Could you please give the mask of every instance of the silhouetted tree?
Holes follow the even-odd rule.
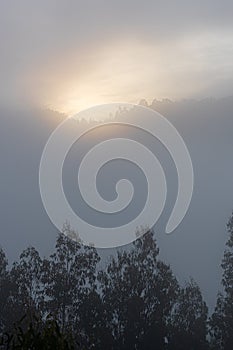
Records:
[[[95,307],[98,307],[99,296],[97,293],[97,287],[96,282],[97,270],[96,266],[100,259],[95,248],[85,247],[62,234],[57,238],[55,253],[50,256],[50,259],[43,261],[43,266],[42,279],[44,290],[43,308],[45,313],[49,313],[54,315],[63,332],[68,326],[75,333],[78,328],[79,336],[83,336],[82,341],[88,344],[91,337],[89,324],[91,323],[94,328],[95,314]]]
[[[43,296],[44,291],[41,282],[41,276],[42,260],[39,255],[38,251],[34,247],[29,247],[21,253],[19,261],[14,263],[10,272],[11,291],[10,292],[11,294],[7,304],[8,312],[14,314],[15,320],[19,320],[24,314],[32,315],[36,314],[40,312],[39,308],[41,300]]]
[[[6,256],[3,250],[0,247],[0,331],[3,331],[7,322],[8,311],[6,306],[8,298],[9,298],[9,278],[7,270],[7,265],[8,265],[7,261]]]
[[[233,213],[227,225],[227,229],[229,234],[229,238],[226,244],[227,247],[225,251],[222,263],[223,273],[222,283],[224,288],[224,292],[218,294],[216,307],[211,319],[210,322],[213,339],[214,347],[220,350],[231,350],[233,347]]]
[[[64,350],[69,350],[82,349],[79,345],[74,339],[70,332],[62,332],[57,322],[52,318],[48,318],[44,321],[34,316],[25,315],[16,325],[15,323],[11,333],[6,332],[2,336],[0,340],[0,349],[15,350],[51,350],[55,349]]]
[[[159,252],[151,231],[143,237],[134,242],[132,249],[119,251],[116,258],[113,257],[107,266],[105,271],[101,271],[99,275],[104,305],[104,311],[106,315],[106,324],[110,328],[114,338],[113,349],[152,349],[164,349],[166,338],[167,328],[167,320],[171,309],[176,298],[178,288],[178,284],[169,266],[157,260]]]
[[[202,295],[200,289],[196,283],[192,279],[184,288],[180,288],[177,300],[172,311],[168,333],[168,349],[175,350],[184,350],[188,349],[193,350],[201,350],[208,349],[209,345],[207,341],[207,321],[208,309],[205,302],[203,300]]]
[[[55,251],[48,259],[42,259],[35,248],[27,248],[20,256],[19,261],[14,263],[11,270],[7,271],[7,261],[4,253],[0,250],[0,304],[1,330],[4,342],[1,349],[53,349],[138,350],[150,349],[167,350],[202,350],[207,349],[206,330],[207,307],[203,300],[199,287],[192,281],[183,288],[179,285],[169,265],[158,259],[159,250],[152,231],[137,239],[130,247],[119,249],[108,261],[100,263],[100,257],[94,247],[84,247],[78,239],[72,241],[69,237],[71,232],[73,239],[77,237],[67,224],[65,234],[59,234],[56,242]],[[24,321],[17,324],[21,317]]]

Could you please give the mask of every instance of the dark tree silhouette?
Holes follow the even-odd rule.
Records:
[[[11,287],[11,297],[8,303],[9,311],[13,306],[14,310],[12,311],[19,320],[24,314],[30,314],[31,316],[35,314],[39,311],[39,306],[44,293],[43,286],[41,283],[42,264],[42,260],[39,255],[39,254],[35,248],[30,247],[24,250],[20,256],[19,262],[14,263],[10,273]]]
[[[169,265],[159,260],[159,250],[155,241],[153,232],[149,232],[126,248],[119,249],[108,261],[101,261],[100,257],[94,247],[85,247],[78,241],[74,241],[69,238],[69,232],[64,232],[68,235],[59,234],[56,242],[55,251],[49,258],[42,259],[35,248],[27,248],[20,256],[19,261],[14,263],[11,269],[7,271],[7,261],[4,253],[0,250],[0,311],[2,342],[0,349],[54,349],[137,350],[147,349],[170,350],[203,350],[209,348],[206,340],[207,326],[207,308],[203,300],[199,287],[192,281],[184,287],[180,286]],[[23,321],[19,322],[22,317]]]
[[[209,345],[206,338],[207,334],[207,321],[208,309],[205,302],[203,300],[202,295],[200,289],[196,283],[192,279],[184,288],[180,288],[179,294],[173,310],[171,314],[171,318],[168,331],[168,349],[175,350],[187,350],[185,349],[200,350],[209,349]]]
[[[221,350],[232,350],[233,346],[233,213],[227,225],[227,229],[229,234],[229,238],[226,244],[227,247],[225,251],[222,263],[223,273],[222,283],[224,288],[224,292],[218,294],[217,302],[215,310],[211,318],[210,323],[213,340],[214,348]]]
[[[97,276],[97,264],[100,259],[95,249],[90,247],[85,247],[62,234],[60,234],[57,240],[55,252],[48,260],[44,259],[42,267],[42,281],[44,290],[43,305],[42,307],[44,314],[48,313],[54,315],[59,324],[63,332],[67,327],[72,330],[74,335],[78,329],[78,337],[82,336],[82,342],[89,346],[92,338],[90,323],[94,326],[95,315],[95,308],[98,308],[98,304],[100,300],[97,290],[96,280]]]
[[[11,350],[50,350],[54,349],[65,350],[70,350],[81,349],[79,344],[75,341],[71,333],[67,332],[65,333],[61,331],[59,326],[55,319],[47,318],[44,322],[40,319],[36,317],[26,315],[19,321],[18,325],[14,325],[12,332],[10,334],[6,332],[2,337],[0,343],[0,348]]]
[[[6,330],[5,329],[8,318],[7,301],[9,297],[9,276],[7,270],[7,265],[8,265],[7,261],[6,256],[3,250],[0,247],[0,331]]]
[[[104,309],[107,316],[106,322],[109,326],[114,337],[114,349],[154,349],[155,345],[157,349],[164,349],[166,339],[168,317],[174,302],[175,302],[178,290],[178,284],[169,266],[157,260],[159,252],[151,231],[142,238],[137,240],[130,251],[123,250],[118,252],[117,258],[112,258],[105,270],[100,272],[99,277],[103,298]]]

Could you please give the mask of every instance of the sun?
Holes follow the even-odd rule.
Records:
[[[80,111],[91,107],[97,105],[109,103],[116,103],[120,102],[137,104],[145,95],[149,99],[153,99],[155,95],[158,96],[158,92],[156,87],[152,88],[153,82],[153,72],[151,71],[155,64],[155,52],[151,52],[152,48],[133,42],[127,43],[114,43],[94,54],[94,59],[86,61],[82,60],[82,66],[74,63],[70,63],[70,70],[68,69],[58,77],[56,77],[54,86],[51,90],[52,95],[50,99],[52,108],[68,115],[72,115]],[[158,74],[158,66],[155,73]]]

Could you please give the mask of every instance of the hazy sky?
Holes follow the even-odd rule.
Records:
[[[15,106],[32,104],[41,107],[47,107],[70,114],[95,104],[110,102],[137,102],[144,97],[148,100],[166,98],[175,99],[200,99],[233,95],[233,0],[199,0],[161,0],[133,1],[125,0],[55,0],[0,0],[0,109],[5,105]],[[225,225],[232,209],[232,178],[233,174],[232,157],[232,112],[233,98],[214,101],[210,100],[202,102],[175,102],[171,104],[166,101],[153,105],[174,122],[184,138],[191,153],[195,176],[195,189],[191,208],[179,232],[169,239],[164,235],[158,236],[163,255],[181,278],[191,275],[198,281],[213,307],[220,277],[220,264],[226,240]],[[19,108],[13,115],[1,112],[0,116],[2,124],[0,130],[1,152],[1,209],[2,243],[12,260],[28,244],[38,247],[44,254],[53,245],[56,233],[43,208],[39,192],[38,179],[39,162],[43,148],[50,134],[58,122],[59,114],[46,111],[30,114],[21,113]]]
[[[44,0],[37,1],[27,0],[16,1],[2,0],[0,6],[0,74],[2,82],[0,88],[0,103],[34,103],[68,113],[73,113],[83,108],[99,103],[117,101],[136,102],[144,97],[150,100],[154,98],[167,98],[176,99],[231,95],[233,90],[233,2],[229,0],[190,1],[186,0],[170,1],[138,1],[120,0],[116,1]]]

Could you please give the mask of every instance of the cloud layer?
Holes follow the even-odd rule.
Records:
[[[229,1],[174,1],[94,1],[35,1],[23,0],[19,2],[0,2],[0,48],[1,52],[0,65],[1,84],[0,89],[0,103],[33,103],[50,107],[67,113],[71,113],[97,103],[114,101],[137,102],[142,96],[151,99],[165,97],[177,99],[195,97],[220,96],[231,95],[233,86],[233,26],[232,19],[233,3]]]

